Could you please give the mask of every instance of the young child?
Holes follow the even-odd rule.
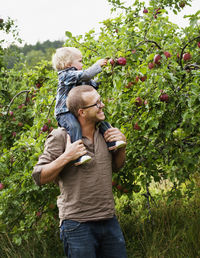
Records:
[[[76,48],[72,47],[63,47],[58,49],[57,49],[55,54],[53,55],[52,60],[53,67],[58,73],[58,84],[56,100],[55,111],[55,115],[59,126],[66,128],[71,138],[71,142],[74,142],[82,138],[82,134],[80,125],[78,121],[74,115],[68,110],[66,103],[67,97],[70,90],[74,87],[81,85],[90,85],[96,89],[97,89],[97,84],[92,78],[102,71],[101,67],[107,64],[107,59],[100,59],[94,64],[86,70],[82,70],[82,55],[80,51]],[[124,141],[118,141],[114,142],[107,143],[108,147],[116,146],[115,150],[126,145]],[[76,161],[75,165],[79,165],[91,160],[91,157],[88,155],[84,155]],[[109,128],[111,127],[109,123],[102,121],[99,128],[102,135]]]

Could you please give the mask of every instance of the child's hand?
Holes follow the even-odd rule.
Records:
[[[100,65],[101,67],[106,65],[108,60],[106,59],[101,59],[96,62],[96,63]]]

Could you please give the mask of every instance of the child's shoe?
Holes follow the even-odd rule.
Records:
[[[77,166],[81,165],[91,160],[91,157],[88,155],[83,155],[85,156],[81,156],[74,165]]]
[[[126,146],[126,142],[122,141],[116,141],[115,144],[115,149],[113,150],[117,150],[118,149]]]

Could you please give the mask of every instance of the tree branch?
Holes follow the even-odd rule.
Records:
[[[200,39],[200,36],[198,36],[194,38],[189,41],[188,42],[182,49],[180,57],[179,64],[181,66],[182,70],[184,69],[182,63],[182,59],[185,48],[192,42],[198,39]]]
[[[160,50],[162,49],[158,44],[157,42],[150,40],[145,40],[141,42],[136,45],[136,47],[138,47],[144,43],[152,43],[156,45]]]
[[[7,113],[6,114],[6,118],[7,118],[10,108],[12,104],[17,97],[23,93],[28,93],[31,91],[29,90],[24,90],[20,92],[15,95],[10,102],[8,106]]]

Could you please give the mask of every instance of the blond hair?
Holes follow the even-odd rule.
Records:
[[[95,90],[92,86],[86,85],[80,85],[82,86],[78,86],[71,89],[68,95],[67,102],[68,103],[66,103],[69,110],[69,111],[77,117],[78,117],[78,110],[84,107],[87,103],[86,104],[83,98],[83,94],[87,92],[91,92],[91,91]]]
[[[63,70],[71,66],[71,64],[76,55],[81,55],[81,53],[77,48],[73,47],[61,47],[63,48],[58,48],[55,53],[52,57],[52,64],[54,69],[58,71],[61,70]]]

